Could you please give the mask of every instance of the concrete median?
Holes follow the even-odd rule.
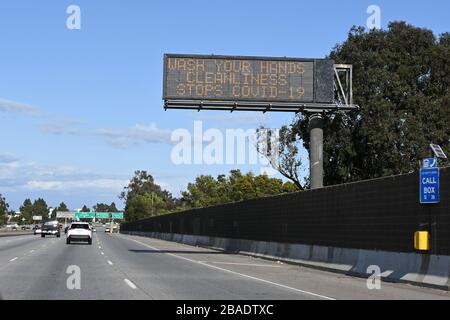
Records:
[[[0,237],[7,237],[18,236],[29,235],[33,235],[33,231],[25,231],[11,232],[7,231],[9,232],[0,232]]]
[[[369,266],[377,266],[381,269],[380,279],[391,282],[401,282],[447,290],[450,290],[450,256],[444,256],[415,253],[381,251],[357,249],[328,247],[323,246],[257,241],[191,235],[149,232],[121,231],[125,234],[149,237],[196,246],[201,246],[232,253],[236,253],[305,266],[330,271],[343,273],[351,275],[365,277],[369,276],[368,270]]]

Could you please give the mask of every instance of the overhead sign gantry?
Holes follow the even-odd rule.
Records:
[[[310,156],[311,188],[319,188],[323,186],[323,114],[327,112],[348,111],[358,109],[353,103],[352,92],[352,65],[336,65],[332,59],[308,59],[277,57],[255,57],[233,56],[165,54],[164,60],[163,100],[165,109],[226,110],[226,111],[299,112],[307,113],[310,118],[310,127],[311,141]]]

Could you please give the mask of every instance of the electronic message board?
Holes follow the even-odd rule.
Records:
[[[334,97],[334,60],[310,59],[216,56],[165,54],[164,59],[164,100],[228,101],[229,102],[244,101],[274,103],[311,103],[332,104]]]

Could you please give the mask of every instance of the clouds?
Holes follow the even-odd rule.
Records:
[[[0,164],[3,163],[12,163],[18,161],[18,158],[12,154],[10,153],[0,153]]]
[[[108,179],[104,178],[102,179],[93,179],[71,180],[34,180],[28,181],[25,187],[27,189],[34,190],[53,191],[76,190],[74,189],[87,190],[112,191],[118,194],[128,182],[128,180],[120,179]]]
[[[26,104],[12,101],[0,98],[0,112],[17,112],[29,114],[34,115],[39,113],[39,109],[33,106]]]
[[[109,144],[118,148],[126,148],[132,145],[140,144],[140,142],[156,144],[171,144],[171,131],[166,129],[161,129],[153,122],[147,125],[138,124],[131,128],[99,129],[95,130],[93,134],[104,139]]]
[[[22,192],[33,191],[64,191],[73,190],[108,191],[118,194],[129,181],[120,177],[108,176],[104,176],[91,171],[68,166],[63,166],[41,165],[34,162],[20,162],[14,157],[15,161],[5,162],[0,162],[0,190],[6,190],[11,192],[24,191]]]

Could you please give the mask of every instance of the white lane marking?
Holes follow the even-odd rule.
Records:
[[[128,279],[124,279],[124,282],[133,289],[136,289],[137,288],[135,284],[129,280]]]
[[[163,252],[164,254],[194,263],[199,264],[214,269],[226,272],[232,274],[269,284],[287,289],[301,293],[309,295],[328,300],[337,300],[334,298],[330,297],[303,290],[291,287],[281,284],[263,279],[251,276],[212,265],[199,261],[194,260],[180,256],[170,253]],[[134,239],[129,239],[142,245],[150,248],[157,251],[162,251],[159,249],[151,246]]]
[[[212,261],[214,262],[204,261],[200,261],[198,262],[205,263],[217,264],[232,265],[244,266],[261,267],[279,268],[282,267],[277,265],[263,264],[259,264],[243,263],[225,262],[220,262]]]
[[[14,258],[9,260],[9,262],[12,262],[18,259],[18,257],[16,257]]]
[[[42,247],[46,247],[46,245],[42,245]]]
[[[28,251],[31,253],[32,253],[35,251],[33,250]]]
[[[113,265],[113,263],[112,262],[108,260],[107,262],[109,265]]]
[[[100,245],[99,248],[100,249],[102,249]]]
[[[104,252],[101,252],[101,255],[104,255]]]

